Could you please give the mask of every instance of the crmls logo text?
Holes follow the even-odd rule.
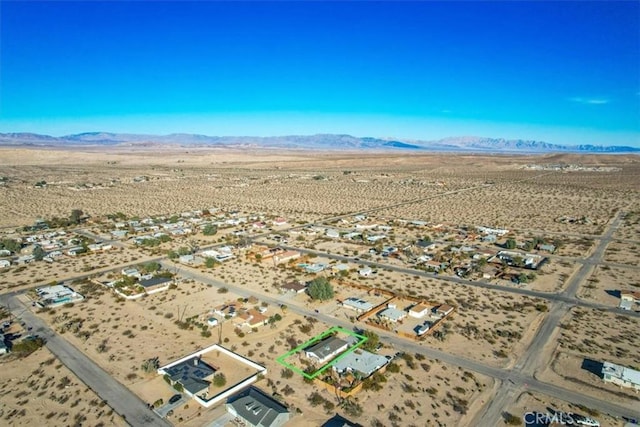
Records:
[[[523,417],[526,425],[547,425],[553,423],[564,425],[573,425],[575,422],[571,414],[560,412],[552,414],[546,413],[530,412],[526,412]]]

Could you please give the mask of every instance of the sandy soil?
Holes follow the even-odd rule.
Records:
[[[638,270],[622,267],[596,266],[586,283],[578,291],[577,296],[584,299],[597,302],[615,307],[619,306],[620,302],[620,290],[636,291],[640,290],[640,281],[638,278]]]
[[[54,356],[44,347],[22,359],[18,359],[11,355],[0,357],[0,423],[7,426],[20,425],[61,425],[124,426],[128,424],[88,388]]]
[[[606,254],[612,262],[634,265],[640,234],[640,168],[636,156],[584,156],[570,155],[526,156],[366,154],[195,149],[79,151],[0,148],[0,175],[9,179],[0,188],[0,226],[7,230],[53,216],[66,216],[76,207],[96,218],[119,211],[131,216],[169,215],[196,209],[220,208],[250,213],[285,216],[291,224],[405,202],[412,203],[371,213],[378,220],[406,219],[473,227],[481,225],[511,229],[518,240],[540,235],[564,240],[557,254],[564,257],[585,256],[593,247],[592,235],[600,233],[618,208],[630,211],[615,237],[633,240],[613,243]],[[266,327],[255,332],[237,330],[233,322],[223,322],[220,330],[205,331],[199,327],[215,306],[239,297],[199,283],[183,282],[178,288],[135,301],[123,301],[97,285],[78,283],[78,290],[88,298],[84,302],[39,313],[47,322],[125,385],[150,402],[174,393],[156,374],[143,372],[140,365],[149,358],[159,357],[161,365],[217,341],[221,330],[222,344],[267,366],[270,374],[257,385],[290,404],[295,414],[293,425],[319,425],[337,410],[337,400],[325,391],[318,392],[330,403],[314,407],[307,401],[313,389],[296,376],[285,380],[274,358],[329,326],[268,306],[267,316],[277,312],[284,317],[273,329]],[[444,342],[429,337],[426,344],[494,366],[510,366],[530,341],[546,309],[543,301],[382,270],[373,278],[359,278],[354,270],[344,279],[459,307],[447,324]],[[494,390],[494,381],[414,354],[411,359],[399,361],[400,373],[387,372],[382,391],[364,391],[355,398],[364,410],[362,415],[345,416],[364,425],[421,425],[426,418],[434,425],[466,425]],[[637,321],[613,314],[577,309],[563,323],[556,361],[561,370],[583,375],[576,361],[585,357],[631,365],[638,365]],[[229,228],[212,237],[178,239],[155,250],[125,250],[63,260],[53,264],[37,263],[0,272],[0,293],[89,272],[96,272],[194,242],[201,245],[223,240]],[[309,280],[315,276],[241,257],[208,271],[214,278],[270,295],[277,295],[279,284],[294,279]],[[551,291],[560,290],[576,267],[569,259],[554,258],[541,272],[530,288]],[[562,173],[521,169],[528,163],[548,164],[562,162],[619,167],[619,171]],[[221,409],[203,410],[192,401],[175,412],[170,420],[178,425],[195,426],[215,418]],[[390,242],[399,245],[434,231],[407,227],[390,233]],[[28,383],[16,384],[3,396],[2,405],[16,405],[26,397]],[[365,250],[359,245],[341,246],[304,236],[306,245],[318,244],[339,254]],[[51,357],[45,356],[32,367],[25,367],[24,375],[54,376],[63,371],[43,368],[44,374],[29,374]],[[600,268],[593,274],[612,273],[616,281],[634,280],[627,271]],[[106,409],[95,397],[87,398],[85,417]],[[74,411],[45,405],[37,417],[47,417],[50,412],[69,411],[67,424],[73,424]],[[541,375],[572,389],[576,384],[555,374],[551,367]],[[611,392],[585,386],[584,392],[607,397]],[[337,310],[334,301],[315,305],[321,311]],[[351,289],[336,285],[339,297],[354,294]],[[46,180],[46,188],[34,188],[35,182]],[[181,328],[175,321],[193,319]],[[331,262],[318,256],[312,262]]]
[[[525,392],[520,395],[515,403],[504,411],[508,413],[521,418],[527,413],[531,412],[535,412],[552,415],[551,410],[575,413],[597,419],[601,426],[619,427],[624,425],[624,421],[605,414],[600,414],[596,413],[590,414],[585,408],[538,393],[530,392]],[[535,415],[527,415],[529,420],[533,420]],[[554,426],[560,424],[551,424]]]
[[[594,396],[605,396],[631,408],[637,408],[638,396],[630,390],[604,383],[597,375],[588,369],[591,364],[609,361],[623,366],[636,367],[640,365],[640,356],[637,351],[640,342],[636,332],[640,323],[637,319],[626,316],[575,307],[563,320],[557,346],[550,364],[538,375],[539,379],[557,384]],[[606,341],[600,337],[607,337]]]

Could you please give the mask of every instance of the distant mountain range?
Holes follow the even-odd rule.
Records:
[[[185,147],[259,148],[326,150],[376,150],[474,152],[509,152],[532,153],[567,152],[588,153],[631,153],[640,152],[640,148],[625,146],[561,145],[529,140],[512,140],[477,137],[453,137],[432,141],[401,140],[390,138],[358,137],[335,134],[322,134],[302,136],[255,137],[233,136],[220,137],[192,134],[153,135],[95,132],[90,132],[58,137],[29,133],[0,133],[0,146],[43,146],[56,147],[73,146],[77,147],[88,146],[141,146],[160,146],[165,145]]]

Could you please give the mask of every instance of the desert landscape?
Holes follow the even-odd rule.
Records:
[[[19,250],[1,258],[12,261],[0,271],[0,290],[6,310],[4,320],[17,328],[24,309],[36,316],[43,332],[5,329],[13,344],[39,333],[55,335],[74,347],[148,406],[144,409],[172,425],[199,426],[225,419],[224,405],[207,408],[188,398],[173,406],[167,403],[177,391],[156,372],[157,368],[216,343],[268,369],[252,384],[287,407],[291,425],[317,426],[337,414],[363,426],[482,425],[488,421],[522,425],[525,411],[547,411],[547,407],[596,416],[602,425],[623,425],[623,416],[637,414],[637,395],[603,381],[582,365],[586,359],[637,368],[637,311],[618,311],[620,289],[637,289],[638,213],[640,209],[640,163],[636,156],[429,154],[408,156],[400,153],[326,153],[301,150],[179,149],[155,150],[140,148],[29,149],[0,148],[1,240],[6,248],[25,238]],[[123,425],[131,422],[65,367],[45,346],[27,355],[0,356],[4,378],[2,416],[11,425],[29,423],[89,425]],[[323,385],[286,371],[275,358],[334,325],[374,334],[380,345],[376,353],[387,358],[386,369],[364,380],[361,392],[347,398],[334,395]],[[64,230],[59,256],[49,262],[26,258],[48,237],[36,237],[53,229]],[[36,289],[63,283],[85,299],[41,307]],[[332,285],[331,297],[322,299],[283,290],[284,283],[311,284],[320,277]],[[384,307],[407,312],[419,301],[433,308],[425,318],[405,317],[395,324],[379,320]],[[204,356],[232,385],[249,375],[219,358]],[[414,333],[442,305],[453,309],[428,335]],[[365,319],[342,305],[347,298],[358,298],[376,307]],[[561,163],[594,166],[594,171],[538,170],[529,166]],[[38,224],[58,224],[74,210],[80,210],[83,218],[75,223],[36,231]],[[44,389],[55,386],[71,396],[63,402],[52,401]],[[234,313],[261,313],[262,323],[250,326]],[[164,288],[143,288],[142,282],[165,276]],[[140,297],[124,292],[122,281],[145,289]],[[84,250],[69,256],[75,238]],[[501,412],[494,412],[491,401],[506,402]],[[489,239],[487,229],[502,233]],[[522,360],[537,368],[529,373]],[[567,402],[555,400],[562,393]]]

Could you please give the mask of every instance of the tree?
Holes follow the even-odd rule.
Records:
[[[156,272],[161,269],[161,265],[157,262],[153,261],[151,262],[145,263],[142,267],[143,270],[148,273],[152,273]]]
[[[505,244],[505,248],[510,249],[515,249],[516,247],[516,243],[515,239],[511,238],[508,238]]]
[[[16,240],[10,239],[2,239],[0,242],[0,249],[4,249],[14,253],[20,251],[22,246],[21,243]]]
[[[174,251],[173,250],[169,250],[167,253],[168,258],[172,260],[177,259],[179,255]]]
[[[210,257],[207,257],[205,261],[205,266],[208,268],[214,268],[214,267],[217,262],[214,258]]]
[[[226,378],[223,373],[218,373],[214,376],[213,380],[213,384],[218,387],[221,387],[225,385],[226,383]]]
[[[326,277],[317,277],[311,281],[308,292],[312,299],[322,300],[328,300],[334,298],[334,291],[332,286],[329,281]]]
[[[190,255],[192,252],[190,248],[186,247],[180,247],[178,250],[178,255],[182,256],[185,255]]]
[[[80,223],[83,215],[83,211],[79,209],[73,209],[69,218],[70,222],[75,225],[81,224]]]
[[[361,334],[364,336],[369,339],[362,345],[362,349],[369,351],[375,351],[379,343],[379,337],[375,332],[367,330],[366,330]]]
[[[141,368],[144,372],[149,373],[156,372],[160,365],[158,357],[154,357],[146,360],[143,362]]]
[[[44,339],[38,337],[32,338],[27,337],[21,341],[13,345],[12,349],[12,353],[13,352],[21,357],[25,357],[42,347],[45,343]]]
[[[217,228],[215,225],[211,224],[207,224],[203,229],[203,234],[206,236],[211,236],[216,234],[217,232]]]
[[[35,247],[32,254],[33,255],[35,260],[37,261],[41,261],[47,254],[46,253],[42,248],[41,246],[35,246]]]

